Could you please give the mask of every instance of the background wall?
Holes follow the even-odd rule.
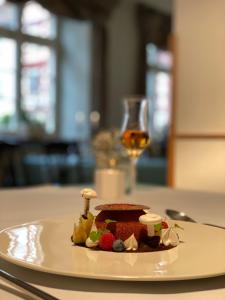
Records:
[[[116,8],[111,17],[108,24],[108,76],[107,74],[108,84],[107,88],[108,92],[108,125],[120,127],[122,111],[122,99],[127,95],[135,94],[136,82],[136,77],[138,52],[138,34],[136,22],[135,8],[138,3],[143,3],[151,7],[154,7],[162,11],[171,12],[172,8],[172,0],[165,0],[161,1],[155,0],[123,0]]]
[[[225,2],[222,0],[217,0],[213,1],[209,0],[191,0],[185,1],[179,0],[175,0],[174,4],[175,10],[174,27],[177,44],[177,76],[176,80],[175,135],[175,144],[174,185],[179,188],[186,188],[212,191],[225,192],[225,120],[224,116],[225,110],[225,69],[223,65],[225,44]]]
[[[92,55],[92,27],[90,23],[86,22],[81,22],[63,18],[61,22],[61,38],[60,42],[63,48],[60,55],[60,66],[61,74],[59,91],[63,102],[58,105],[58,117],[61,121],[58,130],[59,136],[65,139],[87,139],[90,133],[87,125],[89,121],[88,117],[90,108],[92,87],[91,84],[91,71],[92,65],[91,61]],[[135,8],[138,3],[143,3],[151,7],[167,12],[171,12],[172,8],[172,0],[122,0],[113,12],[107,24],[108,43],[107,62],[107,126],[120,127],[123,108],[122,105],[122,99],[127,95],[135,94],[138,53],[138,33],[136,21],[136,13]],[[76,124],[75,115],[78,111],[81,115],[78,114],[78,119],[84,115],[85,121]]]
[[[61,120],[58,130],[59,136],[65,139],[87,139],[90,133],[87,125],[89,121],[88,116],[90,111],[91,95],[91,71],[92,65],[91,61],[92,55],[92,27],[90,23],[76,21],[65,18],[61,22],[61,44],[63,48],[60,55],[60,66],[61,74],[59,90],[62,101],[59,105],[58,110],[59,119]],[[136,86],[136,74],[138,65],[138,33],[136,21],[136,13],[135,9],[137,4],[141,3],[165,12],[171,12],[172,8],[172,0],[122,0],[113,12],[107,24],[108,41],[107,64],[107,126],[120,127],[123,108],[122,103],[123,96],[134,94]],[[81,115],[78,114],[78,119],[84,115],[85,119],[80,125],[76,123],[75,116],[76,112],[81,112]]]

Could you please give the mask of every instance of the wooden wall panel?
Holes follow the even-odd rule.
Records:
[[[174,35],[171,48],[174,56],[172,116],[171,129],[169,137],[168,166],[168,185],[178,188],[221,192],[225,193],[225,83],[225,69],[222,63],[224,54],[225,42],[225,2],[221,0],[217,0],[216,3],[210,0],[198,1],[193,0],[185,1],[175,0],[174,5],[175,9],[174,28]]]
[[[175,184],[176,188],[180,188],[196,190],[203,190],[208,191],[221,192],[225,193],[225,140],[217,139],[176,139],[175,144],[175,150],[176,156],[175,160],[174,169]]]

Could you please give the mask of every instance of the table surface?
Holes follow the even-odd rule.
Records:
[[[213,299],[220,300],[225,300],[225,276],[203,279],[185,281],[163,282],[121,282],[73,278],[47,274],[26,269],[12,264],[0,259],[0,268],[1,268],[59,298],[67,300],[74,299],[109,300],[117,297],[118,300],[123,299],[149,299],[150,296],[152,300],[165,299],[188,299],[209,300]],[[82,201],[79,194],[81,187],[64,187],[44,186],[42,187],[22,189],[0,190],[0,229],[14,225],[45,218],[71,215],[72,211],[77,217],[82,209]],[[206,223],[212,223],[225,226],[225,195],[221,194],[175,190],[167,188],[151,187],[140,187],[132,197],[135,202],[148,205],[157,213],[164,215],[166,208],[170,208],[184,211],[199,222]],[[21,291],[0,279],[0,299],[14,300],[17,299],[34,299]]]

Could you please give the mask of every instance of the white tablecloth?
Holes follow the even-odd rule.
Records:
[[[169,282],[122,282],[95,280],[65,277],[61,276],[47,274],[22,268],[1,260],[0,267],[25,280],[61,299],[70,300],[84,300],[94,300],[127,299],[146,299],[157,300],[171,299],[225,300],[225,276],[196,280]],[[82,202],[79,194],[80,188],[74,187],[68,187],[64,188],[47,186],[37,188],[6,190],[0,190],[0,229],[10,226],[39,219],[67,215],[74,212],[74,216],[78,216],[82,208]],[[220,194],[214,194],[199,192],[182,191],[165,188],[149,187],[141,187],[133,197],[136,202],[149,205],[156,212],[164,216],[164,208],[172,208],[185,211],[191,216],[199,222],[214,223],[220,225],[225,226],[225,196]],[[0,299],[14,300],[17,299],[32,299],[24,293],[6,283],[0,279]]]

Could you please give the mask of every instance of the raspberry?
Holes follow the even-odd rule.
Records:
[[[169,227],[167,223],[168,222],[162,221],[162,227],[163,229],[167,229]]]
[[[105,233],[101,236],[99,243],[99,247],[103,250],[109,251],[112,250],[113,243],[115,240],[115,238],[113,234],[109,232]]]

